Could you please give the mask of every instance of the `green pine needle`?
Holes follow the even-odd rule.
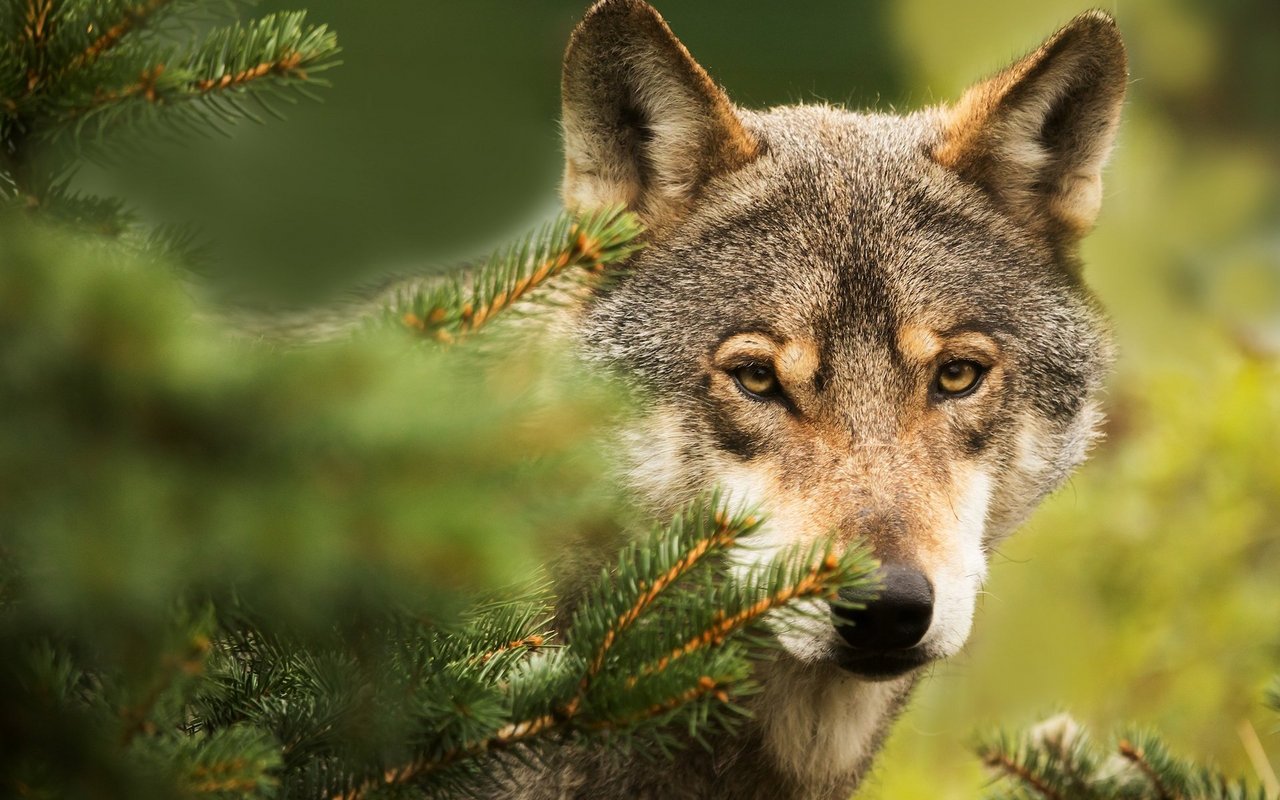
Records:
[[[976,747],[977,754],[994,776],[990,798],[1028,800],[1267,800],[1265,789],[1226,777],[1213,768],[1174,756],[1155,732],[1134,728],[1123,733],[1107,751],[1093,744],[1083,729],[1064,714],[1016,735],[999,731],[981,738]]]
[[[103,160],[117,150],[137,150],[145,140],[138,132],[162,134],[174,139],[225,131],[234,123],[280,116],[280,105],[316,97],[314,89],[327,85],[322,74],[340,63],[336,36],[324,26],[308,24],[302,12],[281,12],[242,22],[236,20],[236,0],[5,0],[0,3],[0,204],[37,212],[116,238],[135,227],[130,215],[119,203],[80,196],[65,188],[81,157]],[[37,150],[55,153],[58,157],[33,158]],[[139,235],[126,240],[148,241],[149,236]],[[61,146],[52,150],[41,146],[52,142]]]
[[[608,276],[607,268],[624,262],[641,247],[638,238],[643,229],[635,215],[616,207],[579,214],[563,212],[557,219],[515,245],[493,255],[485,264],[463,276],[424,284],[409,284],[394,290],[384,309],[384,316],[394,324],[403,325],[433,340],[449,343],[472,334],[531,296],[547,300],[549,287],[557,277],[571,273]]]

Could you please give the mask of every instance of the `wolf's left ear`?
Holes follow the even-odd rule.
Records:
[[[1102,195],[1101,172],[1114,141],[1127,81],[1126,54],[1115,21],[1103,11],[1089,11],[1077,17],[1043,43],[1041,47],[996,76],[969,89],[955,106],[947,111],[943,140],[934,152],[935,160],[985,188],[1015,219],[1060,241],[1073,242],[1090,230],[1100,209]]]
[[[617,203],[633,209],[652,227],[677,217],[711,176],[743,167],[758,155],[758,143],[744,127],[726,95],[699,66],[656,11],[642,0],[601,0],[590,9],[573,34],[565,56],[562,81],[563,115],[566,161],[563,192],[566,206],[588,208]]]

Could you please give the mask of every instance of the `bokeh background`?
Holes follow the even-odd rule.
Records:
[[[1112,314],[1123,353],[1109,398],[1109,437],[1079,476],[1000,550],[968,653],[937,669],[896,731],[864,799],[936,800],[979,797],[985,776],[966,748],[973,731],[991,724],[1020,725],[1064,708],[1103,732],[1129,719],[1162,728],[1175,748],[1215,759],[1237,773],[1254,775],[1261,766],[1241,744],[1252,729],[1280,768],[1278,721],[1260,708],[1261,688],[1280,667],[1280,80],[1280,5],[1270,0],[1111,0],[1132,54],[1130,98],[1097,232],[1085,244],[1089,278]],[[283,122],[140,155],[80,174],[84,187],[126,198],[154,222],[194,223],[207,246],[207,270],[217,290],[244,303],[303,306],[322,302],[389,271],[440,269],[483,252],[557,208],[559,58],[583,3],[576,0],[438,2],[309,0],[312,17],[336,27],[346,53],[323,105],[301,104]],[[1078,0],[943,2],[932,0],[796,0],[787,4],[668,0],[661,8],[686,44],[741,105],[823,101],[881,108],[909,108],[954,97],[972,80],[1005,64],[1083,8]],[[295,6],[270,0],[266,10]]]

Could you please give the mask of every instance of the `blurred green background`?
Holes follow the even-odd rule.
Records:
[[[1131,53],[1130,99],[1098,230],[1085,244],[1089,278],[1112,313],[1123,354],[1109,399],[1109,437],[1080,475],[1000,550],[968,653],[937,669],[896,731],[865,798],[941,800],[978,797],[985,777],[965,747],[973,730],[991,723],[1020,725],[1064,707],[1103,730],[1131,719],[1161,727],[1175,748],[1216,759],[1235,772],[1253,775],[1258,767],[1242,746],[1242,726],[1252,726],[1279,767],[1280,736],[1259,702],[1265,679],[1280,667],[1280,70],[1280,5],[1271,0],[1112,0]],[[223,293],[252,303],[315,304],[385,272],[439,268],[472,257],[548,215],[557,206],[559,57],[583,2],[458,2],[310,0],[305,7],[339,32],[346,58],[322,104],[291,108],[288,121],[165,149],[80,175],[85,187],[127,198],[153,221],[196,223],[209,247],[209,272]],[[660,5],[678,34],[739,103],[751,106],[816,100],[903,109],[954,97],[970,82],[1022,53],[1085,6],[1073,0],[956,2],[807,0],[784,3],[671,2]]]

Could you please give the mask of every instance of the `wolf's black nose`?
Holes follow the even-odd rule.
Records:
[[[932,587],[927,577],[917,569],[895,564],[884,564],[878,573],[883,587],[878,595],[872,597],[862,594],[840,592],[841,599],[864,604],[864,608],[845,608],[833,606],[832,614],[836,629],[850,647],[863,651],[886,652],[911,648],[923,639],[931,623],[934,597]]]

